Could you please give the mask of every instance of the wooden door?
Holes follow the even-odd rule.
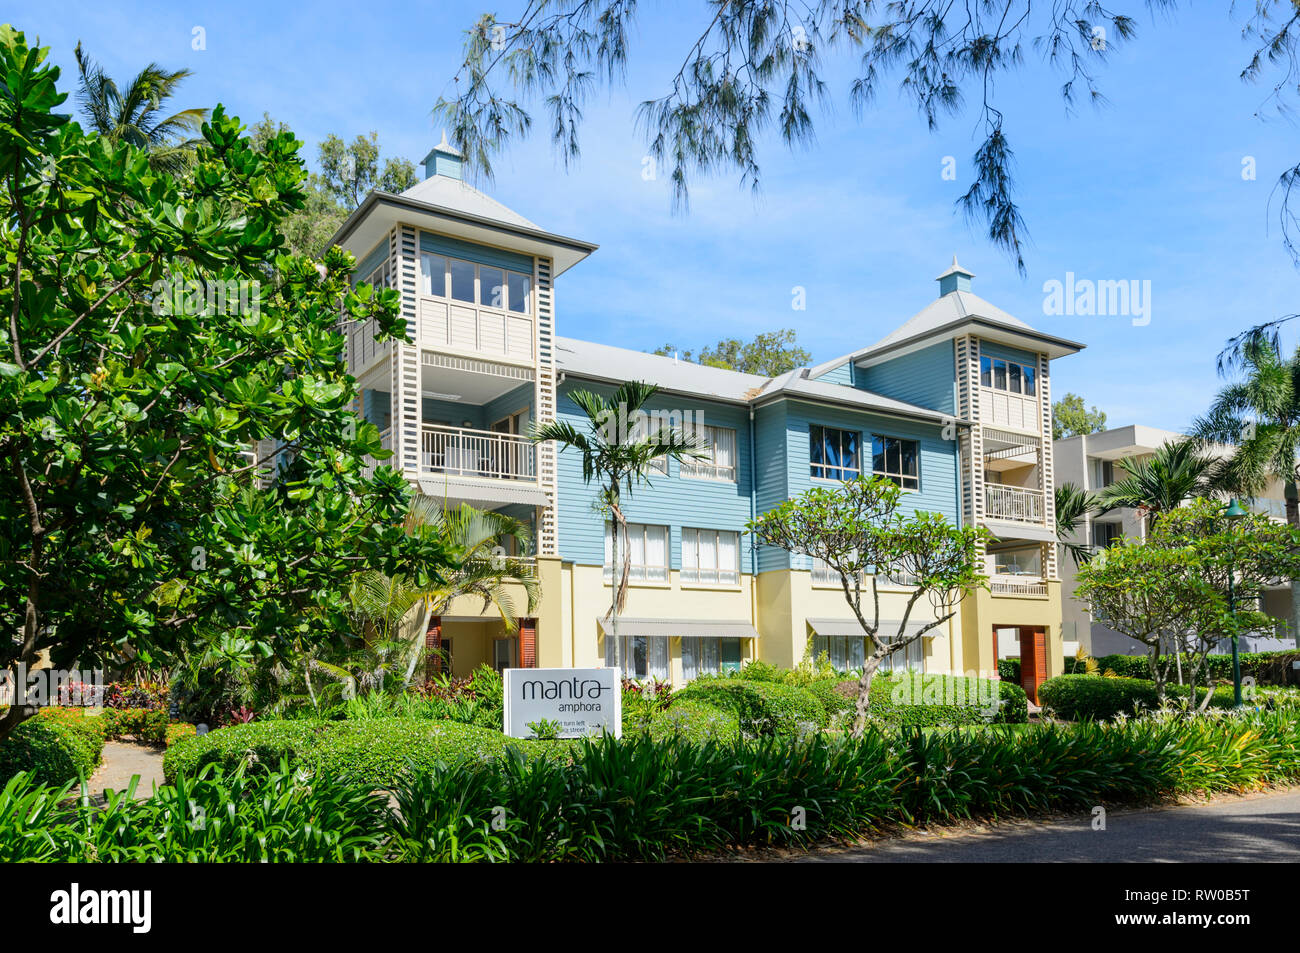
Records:
[[[1030,701],[1038,705],[1038,688],[1047,677],[1046,642],[1045,631],[1042,627],[1019,627],[1021,655],[1021,685]]]
[[[537,666],[536,653],[536,619],[528,618],[519,620],[518,627],[518,638],[519,668],[532,668]]]

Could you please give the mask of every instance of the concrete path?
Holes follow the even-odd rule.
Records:
[[[969,832],[938,832],[918,833],[847,848],[824,848],[801,854],[789,853],[778,859],[799,862],[907,863],[926,862],[1019,863],[1140,862],[1148,863],[1215,862],[1300,862],[1300,789],[1279,792],[1220,798],[1207,803],[1143,810],[1118,810],[1107,813],[1105,830],[1093,830],[1091,815],[1049,822],[1014,822]]]
[[[134,774],[140,776],[136,791],[136,798],[143,800],[152,794],[155,785],[163,785],[163,748],[135,743],[110,741],[105,744],[103,752],[103,762],[90,781],[90,794],[99,797],[105,789],[125,790]]]

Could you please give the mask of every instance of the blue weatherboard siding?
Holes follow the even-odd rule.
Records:
[[[670,526],[670,567],[680,569],[681,527],[729,530],[741,533],[740,571],[750,573],[750,539],[743,529],[750,516],[750,458],[748,409],[660,393],[645,410],[703,411],[703,423],[737,430],[737,481],[733,483],[680,477],[680,464],[669,461],[669,475],[652,474],[649,482],[634,486],[630,494],[624,489],[623,509],[629,522]],[[585,565],[604,564],[604,519],[596,507],[599,486],[583,483],[581,455],[573,449],[559,448],[557,466],[559,509],[558,527],[559,553],[563,560]],[[569,377],[560,389],[556,417],[575,426],[582,433],[590,432],[588,417],[568,397],[573,390],[586,389],[609,395],[614,389]]]
[[[950,414],[955,414],[955,398],[954,389],[955,371],[953,342],[945,341],[858,371],[856,383],[858,387],[881,395]]]
[[[757,481],[756,498],[756,511],[761,514],[775,507],[788,498],[788,468],[787,401],[777,401],[755,409],[755,440]],[[784,568],[788,565],[788,557],[783,551],[766,546],[758,546],[758,572]]]
[[[389,248],[388,240],[386,239],[376,245],[358,264],[354,274],[357,281],[363,280],[382,264],[388,254]]]
[[[898,419],[848,409],[825,407],[798,401],[786,401],[783,424],[786,495],[792,499],[815,485],[834,487],[835,481],[813,480],[810,469],[810,426],[814,424],[858,431],[862,434],[865,466],[870,466],[868,439],[872,433],[916,440],[920,443],[920,491],[904,493],[901,502],[901,511],[917,510],[937,512],[954,525],[958,524],[957,461],[956,442],[942,439],[942,426]],[[811,569],[810,559],[803,556],[791,556],[764,546],[759,555],[760,572],[790,566],[797,569]],[[779,498],[759,487],[759,513],[764,512],[780,502]],[[765,441],[759,437],[760,448]]]
[[[529,410],[529,418],[532,418],[532,407],[534,395],[534,386],[531,382],[521,386],[485,404],[483,408],[484,418],[488,426],[508,416],[525,409]]]
[[[854,387],[855,382],[854,375],[855,366],[852,361],[846,362],[814,379],[829,383],[836,383]]]
[[[534,270],[534,265],[531,257],[514,252],[442,236],[422,230],[419,235],[420,251],[435,253],[488,265],[510,269],[532,275]]]
[[[362,398],[362,415],[366,420],[382,430],[388,425],[386,419],[391,413],[391,395],[387,392],[369,389],[363,391]]]
[[[1035,353],[1008,346],[1000,343],[981,339],[979,343],[981,357],[997,358],[1036,366],[1037,357]]]

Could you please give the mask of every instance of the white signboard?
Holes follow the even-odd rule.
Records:
[[[543,721],[558,723],[560,738],[572,738],[607,732],[621,738],[621,682],[614,668],[506,668],[504,672],[504,731],[507,736],[518,738],[534,738],[537,733],[528,724]]]

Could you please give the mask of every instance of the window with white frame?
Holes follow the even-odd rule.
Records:
[[[620,558],[629,565],[629,579],[633,581],[668,582],[668,526],[628,523],[627,528],[627,537],[622,541]],[[614,529],[612,523],[607,523],[605,531],[605,558],[604,573],[607,578],[612,578]]]
[[[817,425],[810,425],[810,467],[811,477],[836,480],[852,480],[861,474],[860,445],[860,433],[853,431],[843,430]]]
[[[388,260],[386,258],[382,263],[360,282],[368,284],[375,288],[387,288],[392,286],[391,274]]]
[[[1036,395],[1036,369],[1033,364],[1023,363],[996,358],[982,356],[980,360],[981,386],[1013,393],[1031,396]]]
[[[814,661],[826,654],[832,666],[838,671],[860,670],[864,666],[867,650],[867,636],[820,636],[814,635],[812,643]],[[881,659],[877,672],[889,672],[909,670],[924,672],[923,639],[917,639]],[[890,624],[882,623],[882,629]]]
[[[420,252],[420,289],[424,295],[441,297],[489,308],[523,314],[531,314],[532,276],[527,274],[495,266],[483,265],[430,252]]]
[[[688,478],[705,479],[733,482],[737,480],[736,456],[737,452],[737,433],[735,429],[706,425],[696,428],[700,443],[705,445],[704,456],[684,458],[681,463],[681,475]]]
[[[666,637],[621,636],[620,640],[622,644],[622,674],[627,678],[636,680],[649,679],[666,680],[670,679],[668,641]],[[614,666],[614,639],[610,636],[605,637],[605,661],[608,666]]]
[[[816,557],[811,557],[812,563],[811,577],[814,585],[840,587],[842,584],[839,572],[833,569],[826,561]],[[915,576],[900,570],[896,572],[882,575],[878,577],[878,585],[884,587],[913,587],[919,584]],[[863,572],[864,586],[869,586],[868,573]]]
[[[682,528],[681,582],[686,583],[709,583],[729,585],[738,585],[740,572],[739,534],[734,531]]]
[[[712,637],[682,637],[681,642],[681,654],[683,673],[683,678],[688,681],[703,675],[711,674],[715,675],[739,671],[742,665],[743,651],[740,638]]]
[[[888,478],[904,490],[919,490],[919,445],[918,441],[872,434],[872,474]]]

